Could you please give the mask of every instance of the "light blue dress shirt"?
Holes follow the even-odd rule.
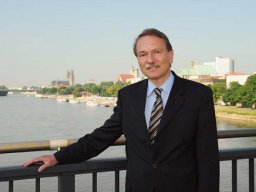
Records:
[[[145,107],[145,116],[147,127],[149,127],[149,123],[152,109],[155,101],[156,100],[156,96],[154,92],[154,89],[157,87],[149,80],[148,79],[147,94],[147,95]],[[166,104],[170,94],[174,81],[174,76],[171,72],[169,78],[159,87],[163,89],[161,93],[161,97],[163,102],[163,106],[164,108]]]

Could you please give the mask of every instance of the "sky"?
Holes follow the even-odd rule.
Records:
[[[181,68],[189,67],[192,60],[198,64],[214,61],[216,56],[229,57],[234,59],[236,72],[252,73],[256,71],[256,10],[256,0],[181,0],[177,1],[163,0],[154,1],[150,0],[131,0],[127,1],[117,0],[49,0],[40,1],[28,0],[0,0],[0,85],[5,85],[9,87],[20,86],[41,86],[49,84],[53,80],[63,80],[67,70],[73,69],[76,83],[83,84],[92,79],[97,83],[104,81],[115,81],[120,73],[129,73],[132,66],[138,67],[137,61],[132,51],[134,40],[141,31],[146,28],[157,28],[168,36],[175,52],[174,61],[172,69],[179,74]]]

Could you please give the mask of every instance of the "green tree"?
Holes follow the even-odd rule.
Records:
[[[0,90],[7,90],[7,87],[3,85],[1,85],[0,88]]]
[[[225,81],[220,81],[222,82],[217,82],[210,86],[211,90],[212,88],[213,94],[213,98],[215,103],[217,103],[220,99],[221,101],[222,97],[226,90],[226,85]]]
[[[124,83],[119,81],[117,82],[108,88],[106,92],[108,96],[115,97],[117,96],[119,90],[124,87],[130,84],[128,83]]]
[[[223,101],[226,103],[230,103],[230,105],[235,105],[239,102],[241,101],[242,90],[242,86],[237,82],[231,82],[229,87],[226,91],[223,96]]]
[[[44,88],[38,91],[37,93],[42,94],[56,94],[57,92],[57,88],[53,87],[54,88]]]
[[[83,89],[82,85],[75,85],[72,93],[74,97],[81,97],[81,92],[85,90]]]
[[[58,94],[61,95],[68,95],[73,93],[74,89],[74,87],[60,87],[56,90],[58,90]]]
[[[98,85],[99,89],[99,92],[100,96],[108,96],[107,91],[107,90],[110,86],[114,85],[114,82],[112,81],[106,81],[108,82],[104,81],[106,82],[101,82],[99,86]]]
[[[256,102],[256,74],[249,76],[245,84],[242,89],[242,91],[241,102],[244,107],[252,107],[252,105],[256,103],[255,100]]]

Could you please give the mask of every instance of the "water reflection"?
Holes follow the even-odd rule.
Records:
[[[222,130],[241,129],[247,129],[256,128],[256,123],[255,121],[243,120],[230,119],[222,118],[217,118],[217,124],[218,130]],[[256,138],[254,137],[246,137],[242,138],[236,138],[220,139],[218,140],[220,149],[233,148],[253,147],[256,146]]]
[[[239,120],[235,119],[219,118],[218,116],[217,121],[217,126],[218,130],[226,130],[240,128],[256,128],[256,121],[250,120]]]

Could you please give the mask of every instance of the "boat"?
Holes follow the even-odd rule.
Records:
[[[80,102],[81,101],[77,100],[71,99],[73,100],[69,100],[69,103],[74,104],[79,104]]]
[[[91,107],[95,106],[99,106],[99,103],[95,101],[86,101],[86,105],[89,106],[93,106]]]
[[[8,90],[0,90],[0,96],[6,96],[8,94]]]
[[[57,98],[57,102],[61,103],[64,102],[68,102],[70,100],[63,98]]]

